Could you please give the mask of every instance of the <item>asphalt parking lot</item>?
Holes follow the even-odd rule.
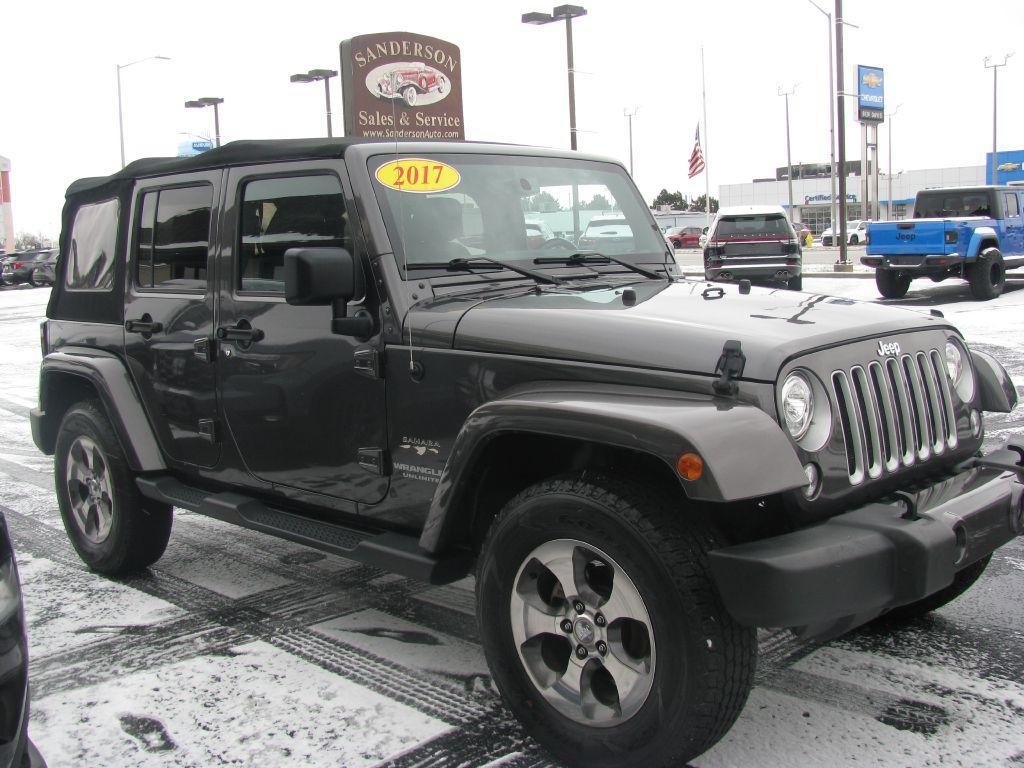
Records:
[[[477,639],[471,579],[447,587],[433,587],[188,513],[178,513],[168,552],[147,574],[115,582],[86,572],[65,538],[53,494],[51,460],[35,451],[26,417],[36,401],[40,324],[49,290],[22,288],[0,291],[0,359],[4,364],[0,401],[0,509],[8,520],[21,571],[31,647],[32,736],[51,766],[253,766],[536,767],[552,765],[504,711],[491,683]],[[965,598],[901,629],[868,627],[824,645],[803,645],[789,632],[762,633],[758,684],[737,724],[715,749],[692,762],[698,766],[944,765],[1024,766],[1024,538],[999,550],[985,576]],[[1024,282],[1011,282],[1002,298],[983,304],[971,300],[964,284],[917,282],[899,305],[911,310],[940,309],[963,330],[969,343],[998,356],[1024,392],[1024,335],[1017,330],[1024,307]],[[819,277],[808,289],[858,299],[877,300],[873,281]],[[988,421],[989,446],[1024,427],[1020,410]]]

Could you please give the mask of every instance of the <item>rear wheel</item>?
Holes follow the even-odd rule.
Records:
[[[482,552],[477,578],[477,607],[483,645],[494,680],[507,703],[531,735],[564,762],[596,768],[624,765],[675,766],[707,750],[723,736],[741,711],[751,687],[757,652],[755,630],[738,625],[726,611],[709,575],[705,554],[717,544],[710,532],[687,518],[676,502],[642,485],[590,475],[550,480],[531,487],[509,502],[494,522]]]
[[[796,276],[788,280],[787,285],[788,289],[796,291],[802,291],[802,276]]]
[[[138,571],[154,563],[164,553],[173,522],[171,507],[144,498],[138,491],[118,439],[100,405],[94,401],[84,401],[72,407],[63,418],[57,437],[55,453],[55,479],[57,499],[67,534],[77,553],[92,570],[107,575],[121,575]]]
[[[953,581],[948,587],[921,600],[895,608],[882,615],[878,621],[898,623],[914,619],[931,612],[951,602],[963,594],[974,585],[984,572],[992,557],[987,556],[956,573]]]
[[[989,300],[997,297],[1001,294],[1005,284],[1005,267],[1002,256],[999,250],[995,248],[989,248],[982,252],[977,260],[967,267],[967,277],[972,295],[978,300]]]
[[[890,299],[896,299],[904,297],[908,291],[911,281],[911,276],[886,269],[877,269],[875,274],[876,284],[880,294],[885,298]]]

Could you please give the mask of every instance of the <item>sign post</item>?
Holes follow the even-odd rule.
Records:
[[[443,40],[406,32],[390,32],[361,35],[341,42],[341,62],[345,134],[349,136],[390,139],[426,139],[461,140],[465,139],[461,79],[461,54],[458,46]]]

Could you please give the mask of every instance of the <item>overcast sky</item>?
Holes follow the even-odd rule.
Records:
[[[289,83],[289,74],[319,67],[339,69],[339,41],[356,34],[400,30],[442,37],[462,46],[466,138],[562,147],[568,145],[564,23],[538,27],[520,24],[521,12],[550,8],[523,2],[296,0],[289,2],[48,2],[8,0],[0,14],[4,52],[1,85],[0,155],[11,158],[15,229],[57,235],[64,189],[76,177],[108,174],[119,167],[115,65],[159,53],[173,60],[144,62],[122,71],[127,158],[173,154],[185,134],[212,134],[212,110],[184,110],[183,101],[204,96],[223,96],[221,119],[223,140],[324,135],[322,86]],[[663,186],[693,196],[703,192],[704,177],[687,180],[688,159],[701,109],[700,46],[706,59],[709,178],[713,195],[719,185],[769,176],[785,161],[784,104],[776,89],[799,84],[791,102],[793,162],[820,162],[828,159],[828,87],[826,19],[806,0],[682,2],[584,0],[588,15],[574,23],[580,150],[628,159],[626,108],[640,107],[634,122],[635,177],[648,202]],[[846,30],[847,84],[852,91],[856,63],[885,67],[888,108],[904,104],[893,125],[893,170],[982,164],[992,141],[992,77],[982,58],[1021,49],[1000,72],[999,145],[1003,150],[1024,148],[1024,3],[1015,0],[845,0],[845,16],[861,28]],[[847,156],[859,157],[859,132],[851,119]],[[335,80],[336,134],[342,131],[340,87]],[[881,130],[882,169],[886,170],[888,126]]]

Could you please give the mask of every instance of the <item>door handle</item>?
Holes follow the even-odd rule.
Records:
[[[124,326],[125,330],[130,333],[151,334],[160,332],[163,328],[162,323],[153,321],[147,313],[140,319],[134,319],[125,321]]]
[[[236,326],[223,326],[216,329],[216,336],[218,340],[236,341],[244,343],[250,343],[259,341],[263,339],[265,334],[262,330],[250,326],[247,321],[242,320]]]

